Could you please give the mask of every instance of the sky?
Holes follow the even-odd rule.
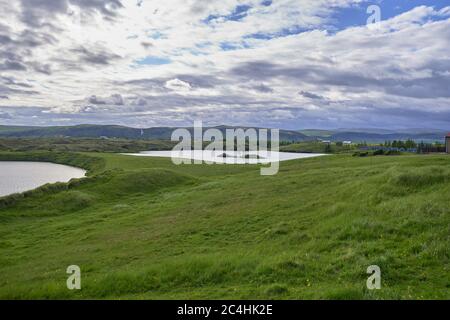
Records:
[[[138,127],[173,126],[192,126],[195,121],[203,121],[204,125],[239,125],[286,129],[381,128],[395,129],[416,128],[450,129],[450,1],[388,0],[132,0],[0,0],[0,125],[37,125],[114,124]],[[367,23],[374,11],[367,10],[378,5],[381,21],[377,24]]]

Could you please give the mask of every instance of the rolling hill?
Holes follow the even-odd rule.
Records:
[[[450,189],[450,159],[447,155],[380,157],[363,158],[340,155],[284,162],[278,175],[267,177],[259,175],[259,166],[193,165],[174,166],[170,159],[133,157],[114,154],[90,153],[0,153],[0,160],[36,160],[70,164],[88,169],[89,177],[80,181],[47,186],[24,194],[0,199],[0,299],[358,299],[450,299],[449,213]],[[77,264],[81,269],[82,290],[71,291],[66,288],[66,267]],[[382,269],[382,290],[371,291],[366,288],[367,268],[376,264]]]
[[[404,141],[410,139],[415,141],[434,142],[444,142],[446,133],[442,132],[442,133],[395,133],[380,134],[378,133],[356,132],[339,132],[333,134],[327,138],[333,141],[350,141],[359,142],[363,141],[375,143],[382,143],[386,141],[402,140]]]
[[[65,137],[88,138],[100,138],[100,137],[133,139],[170,140],[172,132],[177,128],[167,127],[156,127],[144,129],[113,125],[79,125],[75,126],[36,127],[1,126],[0,127],[0,137]],[[299,132],[290,130],[280,130],[280,140],[295,141],[301,141],[308,140],[307,136]],[[216,128],[220,130],[224,133],[227,128],[233,129],[235,127],[225,126],[217,126]],[[194,128],[186,128],[192,133]],[[204,127],[204,130],[209,129]]]
[[[299,132],[304,134],[311,138],[331,140],[332,141],[348,141],[359,142],[382,143],[386,141],[402,140],[403,141],[410,139],[418,142],[422,141],[427,142],[443,142],[447,133],[446,131],[429,129],[406,129],[399,131],[384,129],[371,129],[369,128],[365,129],[345,129],[327,130],[313,129],[299,130]]]
[[[106,137],[111,138],[159,140],[170,140],[172,132],[177,128],[167,127],[157,127],[141,129],[115,125],[79,125],[75,126],[32,127],[10,126],[0,126],[0,137],[8,138],[53,137],[94,138]],[[280,130],[280,140],[294,142],[309,141],[319,139],[325,139],[333,141],[343,141],[350,140],[356,142],[364,142],[381,143],[385,141],[402,140],[411,139],[417,141],[433,142],[438,141],[442,142],[447,132],[437,130],[417,129],[405,130],[405,132],[396,132],[391,130],[379,129],[347,129],[330,130],[308,129],[304,130]],[[227,128],[233,129],[237,127],[225,126],[215,127],[224,133]],[[186,128],[192,133],[194,128]]]

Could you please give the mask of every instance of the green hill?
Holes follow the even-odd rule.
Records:
[[[89,169],[89,179],[43,187],[25,194],[12,196],[0,201],[0,299],[50,299],[117,298],[186,299],[191,298],[214,299],[220,298],[305,299],[450,299],[450,157],[444,155],[359,158],[343,155],[283,162],[277,176],[260,176],[258,166],[196,165],[174,166],[169,159],[133,157],[96,153],[72,154],[39,153],[15,154],[1,153],[0,159],[37,159],[77,165]],[[66,287],[66,267],[77,264],[81,269],[82,291],[69,291]],[[370,291],[366,289],[367,266],[380,265],[382,272],[382,290]]]
[[[317,129],[305,129],[303,130],[299,130],[299,132],[306,135],[307,136],[316,137],[320,137],[325,138],[329,137],[335,133],[334,131],[325,130]]]
[[[168,127],[157,127],[141,129],[114,125],[78,125],[76,126],[33,127],[0,126],[0,137],[9,138],[46,137],[44,138],[59,137],[86,138],[98,138],[102,137],[113,138],[140,139],[163,140],[170,140],[172,133],[176,128]],[[296,131],[286,130],[280,130],[280,140],[293,141],[299,141],[308,140],[307,136]],[[224,133],[227,128],[233,129],[235,127],[225,126],[213,127],[220,130]],[[187,128],[193,136],[193,128]],[[205,127],[204,130],[209,129]]]
[[[103,137],[110,138],[125,139],[170,140],[172,132],[177,128],[167,127],[157,127],[141,129],[115,125],[78,125],[76,126],[64,126],[42,127],[0,126],[0,138],[90,138],[98,138]],[[411,139],[417,141],[424,141],[428,142],[443,141],[447,132],[437,130],[421,131],[396,132],[384,130],[357,129],[360,131],[335,131],[311,129],[304,130],[280,130],[280,140],[294,142],[312,141],[318,138],[335,141],[345,141],[381,143],[387,141]],[[229,126],[216,126],[223,134],[227,128],[231,129],[236,128]],[[193,136],[193,128],[187,128]]]

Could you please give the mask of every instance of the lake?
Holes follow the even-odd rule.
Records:
[[[195,150],[191,151],[176,151],[174,154],[173,151],[144,151],[139,153],[129,154],[125,154],[123,155],[146,157],[162,157],[171,158],[173,154],[175,158],[202,160],[216,163],[235,164],[265,164],[278,161],[283,161],[316,157],[320,156],[324,156],[324,154],[301,153],[277,152],[247,152],[243,154],[233,151],[215,151]]]
[[[81,178],[85,176],[86,171],[82,169],[68,166],[44,162],[32,162],[10,161],[0,161],[0,197],[15,193],[19,193],[37,188],[48,183],[63,182],[67,182],[74,178]]]

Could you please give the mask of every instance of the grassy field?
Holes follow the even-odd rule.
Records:
[[[305,142],[301,142],[285,145],[280,145],[280,151],[284,152],[305,153],[347,153],[352,152],[358,149],[356,145],[338,145],[333,142],[329,146],[327,150],[327,144],[317,141],[307,141]]]
[[[106,152],[123,153],[138,152],[144,150],[171,150],[176,143],[164,140],[140,140],[118,139],[81,138],[57,138],[53,137],[45,138],[4,138],[0,137],[0,152],[12,151],[19,152],[49,151],[56,152]],[[1,133],[1,125],[0,130]]]
[[[2,153],[0,160],[23,159],[47,160],[81,166],[91,170],[85,180],[43,188],[0,202],[0,299],[83,299],[87,298],[138,299],[224,299],[239,298],[289,299],[450,299],[450,157],[445,155],[423,156],[370,157],[364,158],[339,155],[283,162],[277,176],[260,176],[258,166],[198,165],[174,166],[169,159],[133,157],[102,153],[65,154],[37,153],[15,154]],[[82,291],[69,291],[66,287],[66,267],[75,264],[81,267]],[[376,264],[382,268],[382,289],[375,291],[366,290],[367,266]]]

